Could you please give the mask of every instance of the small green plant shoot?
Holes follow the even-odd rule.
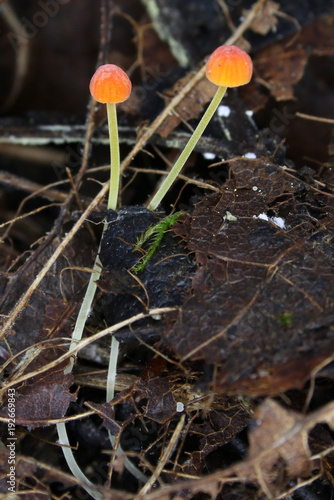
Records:
[[[151,240],[151,243],[147,252],[141,262],[134,268],[135,272],[139,272],[143,270],[149,260],[153,255],[157,249],[166,231],[175,224],[175,223],[184,212],[180,211],[169,215],[160,220],[157,224],[149,226],[147,230],[138,237],[135,245],[134,250],[135,251],[142,248],[145,243]]]

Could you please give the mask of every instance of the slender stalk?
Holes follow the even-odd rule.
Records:
[[[116,103],[107,103],[107,111],[109,132],[110,144],[110,182],[107,208],[109,209],[116,210],[118,200],[120,173],[120,157],[116,107]],[[119,343],[113,335],[111,342],[111,346],[107,378],[106,397],[107,402],[111,401],[114,397],[118,355],[119,351]],[[124,463],[129,472],[133,474],[139,481],[146,482],[147,478],[131,461],[128,457],[125,457]],[[115,448],[116,438],[108,431],[109,438],[113,447]],[[124,453],[120,445],[119,444],[117,448],[118,453]],[[104,231],[107,230],[105,226]]]
[[[110,142],[110,185],[109,190],[108,203],[107,208],[109,209],[116,210],[117,206],[119,188],[120,170],[120,162],[119,143],[117,122],[116,105],[115,103],[107,103],[107,111],[109,132]]]
[[[117,206],[119,188],[120,168],[120,161],[116,106],[114,103],[107,103],[107,109],[110,143],[110,183],[107,209],[116,210]],[[81,339],[87,318],[91,309],[97,286],[96,282],[100,275],[102,264],[99,257],[103,236],[102,235],[96,258],[93,267],[94,271],[91,275],[84,299],[83,299],[72,336],[72,340],[70,345],[70,349],[74,347]],[[102,495],[98,492],[94,490],[94,486],[81,470],[76,461],[72,450],[69,446],[69,441],[65,423],[57,423],[57,429],[60,443],[63,444],[63,451],[65,459],[73,475],[82,481],[83,488],[96,500],[102,500]],[[107,395],[106,399],[108,403],[114,397],[118,355],[119,349],[119,342],[112,336],[111,348],[107,379]],[[125,466],[139,481],[146,482],[148,478],[125,456]],[[65,374],[71,373],[74,363],[74,358],[71,358],[69,366],[65,370]],[[113,447],[115,447],[116,439],[108,430],[109,437]],[[119,444],[117,451],[120,453],[124,452]],[[103,234],[107,229],[107,223],[104,223]]]
[[[219,105],[226,91],[226,87],[220,86],[203,116],[189,140],[173,167],[152,199],[148,206],[148,209],[155,210],[173,183],[183,167],[204,131]]]
[[[82,471],[75,460],[73,452],[70,446],[65,423],[63,422],[57,424],[58,435],[60,444],[63,444],[62,448],[65,459],[69,468],[74,476],[82,482],[82,486],[87,492],[95,500],[103,500],[103,495],[95,490],[95,486],[90,482],[86,476]]]
[[[99,256],[100,249],[101,243],[100,244],[93,267],[94,271],[90,276],[88,286],[82,303],[78,314],[74,329],[72,334],[72,338],[69,350],[75,347],[76,344],[81,340],[87,318],[88,318],[97,287],[96,282],[99,279],[102,266]],[[66,374],[71,373],[73,368],[74,362],[74,358],[70,358],[70,362],[69,366],[65,369],[64,373]]]
[[[81,340],[86,321],[91,309],[97,286],[95,281],[100,277],[101,263],[99,256],[101,241],[99,247],[93,267],[94,271],[90,277],[88,286],[78,314],[74,330],[73,330],[71,343],[69,349],[70,351]],[[94,486],[82,471],[77,463],[70,445],[65,423],[61,422],[56,425],[60,444],[64,445],[62,448],[63,454],[69,468],[74,476],[83,482],[82,486],[91,496],[95,500],[102,500],[103,495],[96,491]],[[74,365],[74,358],[72,357],[69,365],[64,372],[66,374],[71,373]],[[104,231],[106,228],[106,223],[104,226]]]
[[[118,356],[119,350],[119,343],[113,335],[112,337],[107,378],[106,397],[106,403],[110,402],[114,398]],[[124,464],[128,471],[141,482],[145,483],[148,479],[136,466],[128,457],[125,457]],[[116,445],[116,437],[112,435],[108,429],[109,438],[114,450]],[[124,453],[123,452],[122,447],[119,443],[116,451],[120,454]]]
[[[107,378],[106,395],[106,403],[110,402],[114,397],[115,391],[115,386],[117,371],[117,364],[119,349],[119,343],[114,336],[112,336],[111,349],[109,360],[108,374]]]
[[[79,311],[74,330],[72,334],[72,340],[69,349],[71,350],[81,340],[86,321],[91,309],[97,286],[95,281],[99,278],[102,265],[99,256],[101,246],[100,242],[93,268],[95,272],[91,274],[87,290]],[[101,500],[103,495],[93,490],[94,486],[83,473],[79,467],[76,461],[72,450],[69,446],[69,440],[67,434],[65,423],[57,423],[57,429],[60,443],[65,445],[62,448],[66,462],[74,476],[83,481],[83,488],[96,500]],[[114,397],[117,363],[119,348],[119,342],[112,336],[110,357],[107,380],[107,395],[106,399],[108,403]],[[134,465],[128,457],[125,457],[125,467],[140,481],[144,483],[147,481],[147,477]],[[65,374],[71,373],[74,362],[74,358],[70,358],[70,364],[65,370]],[[110,440],[114,448],[117,439],[116,438],[108,431]],[[117,451],[122,454],[123,450],[119,444]],[[107,224],[105,222],[103,232],[107,230]]]

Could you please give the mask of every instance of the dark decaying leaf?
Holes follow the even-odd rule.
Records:
[[[191,458],[178,465],[178,469],[185,473],[192,474],[199,474],[205,465],[208,455],[212,452],[224,446],[224,444],[231,442],[246,426],[249,422],[250,418],[249,410],[244,407],[241,400],[233,396],[219,395],[212,400],[211,407],[203,419],[197,418],[194,423],[190,426],[185,447],[185,454]],[[194,442],[198,442],[196,448],[192,452],[187,451],[187,443],[191,443],[194,448]]]
[[[149,226],[158,222],[161,215],[140,207],[125,207],[115,212],[109,211],[108,216],[108,228],[103,237],[100,255],[104,270],[104,281],[98,283],[106,290],[106,282],[110,293],[103,293],[103,313],[108,324],[113,324],[130,317],[149,308],[174,306],[180,304],[190,288],[192,276],[196,267],[188,256],[188,252],[181,239],[170,232],[166,232],[157,250],[149,261],[144,269],[136,274],[134,267],[140,260],[143,254],[135,249],[136,240]],[[157,321],[150,319],[141,323],[141,335],[144,330],[143,325],[146,325],[146,337],[153,334],[160,325]],[[116,337],[124,341],[125,337],[121,334]],[[130,334],[130,339],[134,337]]]
[[[303,480],[312,480],[312,473],[319,469],[319,456],[312,455],[311,450],[312,436],[316,436],[318,452],[324,451],[328,445],[331,446],[333,442],[326,429],[320,424],[327,423],[329,427],[333,429],[333,407],[332,403],[306,416],[284,408],[274,400],[267,399],[259,405],[254,414],[249,434],[249,455],[244,464],[240,464],[241,469],[249,463],[253,469],[256,479],[269,498],[278,496],[281,492],[288,489],[289,482],[299,478]],[[321,450],[318,443],[327,440],[327,446]]]
[[[232,440],[249,424],[251,406],[246,406],[238,397],[222,395],[213,397],[209,395],[198,394],[190,388],[184,379],[184,375],[172,366],[168,366],[166,362],[158,358],[153,358],[148,364],[143,373],[131,387],[117,394],[111,403],[100,405],[89,403],[89,408],[94,409],[103,420],[103,426],[116,436],[122,434],[123,441],[132,442],[135,437],[140,437],[138,432],[134,430],[134,421],[140,422],[142,430],[141,439],[141,448],[146,440],[153,440],[167,432],[171,422],[178,421],[177,402],[182,401],[189,418],[189,427],[182,451],[184,458],[175,462],[176,470],[189,474],[200,474],[205,466],[208,455]],[[115,414],[124,418],[122,422],[116,419]],[[206,399],[208,402],[207,409],[205,403]]]
[[[196,260],[200,267],[193,279],[193,294],[183,304],[174,326],[164,334],[163,345],[167,345],[182,359],[202,359],[216,367],[214,383],[214,390],[253,395],[277,394],[292,387],[301,388],[316,367],[322,364],[334,354],[334,289],[333,250],[331,244],[333,225],[333,200],[304,187],[301,183],[266,158],[252,161],[242,160],[233,163],[233,178],[227,182],[221,194],[216,194],[198,203],[189,223],[179,229],[188,240],[188,249],[196,253]]]
[[[95,410],[98,415],[102,418],[104,427],[113,435],[116,436],[121,432],[121,425],[116,422],[115,417],[115,412],[108,402],[102,405],[90,402],[86,404],[90,409]]]
[[[156,370],[157,360],[151,360],[140,378],[132,386],[116,395],[113,400],[113,404],[128,402],[135,409],[139,403],[145,401],[144,415],[148,418],[160,424],[164,424],[176,414],[176,401],[172,391],[171,383],[167,374],[162,372],[161,370],[165,371],[166,367],[165,361],[162,365],[157,374]]]
[[[71,401],[76,401],[76,394],[70,392],[70,388],[73,383],[73,375],[64,375],[65,362],[53,369],[30,379],[16,388],[15,404],[16,422],[21,425],[25,425],[33,428],[46,424],[48,419],[56,419],[64,417]],[[46,305],[43,325],[36,338],[36,344],[26,351],[19,365],[10,367],[11,373],[7,380],[7,384],[25,373],[30,373],[46,365],[61,356],[66,351],[59,345],[61,341],[56,339],[60,330],[64,333],[63,329],[74,309],[55,298],[49,300],[49,304]],[[0,411],[1,416],[7,416],[7,407],[5,404]]]
[[[267,399],[258,406],[250,426],[249,437],[249,455],[244,459],[228,467],[195,479],[189,479],[173,484],[166,485],[162,490],[157,492],[153,491],[147,496],[147,500],[172,500],[179,491],[185,491],[185,498],[193,499],[197,498],[196,493],[212,495],[210,498],[245,498],[249,499],[262,498],[287,498],[295,489],[299,489],[300,482],[311,483],[320,467],[319,457],[311,456],[308,441],[309,436],[319,424],[327,423],[332,430],[334,407],[333,402],[305,416],[284,408],[273,400]],[[322,494],[327,490],[322,488],[319,481],[316,495],[311,498],[319,498],[319,490],[322,498],[328,498]],[[305,489],[305,496],[299,495],[288,498],[310,498],[308,489]],[[252,490],[255,484],[259,487],[259,491]],[[232,477],[234,487],[230,493]],[[249,490],[246,485],[251,486]]]
[[[64,353],[67,346],[66,339],[70,337],[73,323],[73,315],[84,290],[83,283],[88,278],[81,273],[66,271],[61,275],[62,269],[71,265],[84,266],[91,265],[89,252],[85,250],[88,240],[82,231],[79,238],[69,245],[64,255],[58,259],[38,290],[32,296],[28,306],[24,308],[7,337],[5,347],[9,346],[13,354],[23,353],[7,366],[7,383],[14,382],[17,378],[33,372],[55,360]],[[76,394],[71,393],[69,389],[73,382],[72,376],[63,374],[66,363],[62,363],[53,369],[16,386],[16,422],[31,427],[45,425],[47,420],[64,417],[71,401],[76,401]],[[60,238],[55,238],[40,255],[32,256],[8,283],[2,298],[1,311],[4,315],[11,310],[33,280],[44,264],[60,243]],[[6,394],[3,394],[5,404],[1,409],[1,416],[7,416]],[[64,292],[70,298],[66,304],[61,294],[61,278]]]
[[[253,21],[251,25],[251,29],[256,33],[263,35],[267,34],[271,30],[274,32],[276,32],[278,20],[277,17],[278,11],[279,13],[280,4],[271,0],[269,0],[262,5],[258,15]],[[247,11],[243,13],[247,16]]]
[[[73,266],[86,267],[91,266],[93,260],[87,248],[91,248],[92,244],[85,231],[81,231],[76,239],[67,246],[66,250],[57,260],[39,287],[32,296],[28,304],[19,315],[7,337],[7,341],[13,354],[15,354],[39,341],[52,338],[70,336],[72,323],[69,321],[84,292],[84,285],[87,280],[87,274],[68,270],[62,273],[63,269]],[[41,270],[47,261],[61,243],[61,237],[55,237],[42,251],[38,248],[32,253],[27,262],[14,273],[8,281],[1,297],[0,309],[2,322],[15,306]],[[61,292],[61,284],[68,302],[66,305]]]
[[[294,86],[300,81],[303,76],[305,68],[311,54],[314,56],[334,55],[334,50],[332,30],[334,14],[322,18],[303,28],[300,34],[292,43],[284,47],[280,41],[259,51],[254,59],[254,65],[256,77],[261,81],[266,83],[266,87],[269,88],[271,94],[278,101],[294,99]]]
[[[18,389],[15,401],[16,419],[16,424],[27,426],[32,428],[47,425],[49,419],[59,419],[65,416],[69,406],[70,402],[76,401],[77,397],[76,393],[71,393],[69,389],[73,382],[73,377],[69,374],[64,376],[63,367],[55,372],[49,373],[37,380],[33,379],[29,383]],[[6,417],[8,414],[7,406],[3,406],[0,411],[0,415]]]

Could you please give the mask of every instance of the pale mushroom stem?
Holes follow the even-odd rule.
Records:
[[[216,93],[207,109],[188,142],[171,170],[150,202],[148,206],[149,210],[155,210],[179,174],[184,165],[200,138],[223,98],[227,88],[223,86],[219,86]]]
[[[109,132],[110,144],[110,181],[108,201],[107,208],[109,209],[116,210],[117,206],[119,188],[120,170],[120,160],[119,143],[117,122],[116,105],[115,103],[107,103],[107,111]]]

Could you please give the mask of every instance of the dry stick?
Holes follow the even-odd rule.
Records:
[[[226,6],[226,2],[223,0],[217,0],[217,1],[220,6],[222,10],[228,26],[233,33],[235,30],[236,29],[232,19],[227,5]]]
[[[89,110],[87,128],[85,136],[83,156],[81,166],[75,178],[75,183],[77,190],[79,190],[79,186],[86,171],[88,166],[89,153],[91,145],[90,144],[90,139],[93,133],[95,126],[94,118],[95,112],[95,103],[91,98],[89,105]]]
[[[138,141],[131,151],[121,164],[121,173],[123,173],[125,169],[130,163],[139,151],[145,146],[147,142],[153,134],[163,122],[169,116],[172,111],[185,97],[193,88],[205,75],[205,66],[204,64],[188,83],[183,88],[170,102],[148,128],[144,134],[138,139]],[[258,1],[249,12],[247,17],[225,43],[227,45],[235,43],[242,35],[253,21],[258,12],[266,2],[268,0],[258,0]]]
[[[26,292],[18,302],[6,321],[0,334],[0,341],[7,331],[12,325],[23,308],[26,306],[29,299],[56,260],[68,244],[78,231],[89,215],[102,201],[109,188],[109,183],[106,183],[84,212],[80,218],[65,237],[60,245],[46,263]],[[143,148],[145,144],[170,113],[205,75],[205,64],[200,69],[182,90],[171,101],[146,131],[140,138],[137,143],[121,164],[121,174],[126,168],[131,162],[138,152]],[[231,44],[235,42],[251,24],[257,13],[267,0],[259,0],[253,7],[244,21],[226,42],[226,44]],[[88,152],[88,147],[85,147],[84,160],[86,151]],[[82,167],[79,172],[79,177],[84,168]]]
[[[67,194],[61,191],[52,188],[63,184],[70,181],[57,181],[51,184],[44,186],[37,183],[8,172],[0,171],[0,183],[16,188],[19,186],[20,190],[30,193],[24,200],[26,202],[27,199],[33,197],[37,195],[50,201],[65,202],[67,198]],[[18,210],[21,210],[22,208],[21,204]]]
[[[11,225],[11,226],[16,222],[41,212],[42,211],[48,208],[59,206],[59,203],[51,203],[48,205],[43,205],[31,211],[18,216],[16,216],[12,219],[1,224],[0,225],[0,229],[9,225]],[[2,243],[3,238],[8,236],[7,235],[7,231],[6,233],[0,240]]]
[[[79,184],[78,180],[74,180],[71,172],[69,168],[67,166],[66,168],[66,172],[70,181],[70,182],[77,205],[80,211],[84,211],[84,207],[79,195],[79,191],[78,190]],[[86,223],[86,226],[89,233],[93,242],[95,242],[96,241],[95,234],[90,223]]]
[[[54,263],[71,240],[85,222],[90,213],[101,203],[108,190],[108,186],[106,183],[95,198],[87,208],[76,223],[64,238],[53,254],[46,263],[26,292],[19,300],[4,324],[0,336],[0,340],[3,338],[6,332],[12,325],[21,311],[26,305],[31,296],[38,287],[40,283]]]
[[[164,452],[159,460],[158,464],[154,472],[147,483],[143,487],[135,498],[135,500],[139,500],[145,496],[151,489],[157,479],[160,475],[166,463],[173,452],[183,428],[185,419],[185,414],[183,414],[180,419],[166,448]]]
[[[15,128],[15,137],[7,128],[9,137],[1,137],[0,146],[0,154],[16,159],[25,161],[26,163],[31,162],[35,163],[44,167],[46,163],[50,165],[53,162],[64,164],[67,155],[66,151],[61,151],[46,145],[44,146],[31,145],[27,148],[29,139],[25,138],[21,139],[26,145],[11,143],[10,140],[16,141],[18,134],[18,128]],[[10,142],[1,142],[4,140]]]
[[[176,307],[164,307],[162,308],[155,308],[150,310],[146,313],[140,313],[98,332],[90,337],[87,337],[80,341],[72,348],[58,358],[30,373],[27,373],[14,380],[3,384],[0,390],[0,396],[11,387],[26,381],[55,367],[72,357],[80,350],[92,343],[106,336],[114,333],[126,326],[128,326],[142,319],[153,316],[175,311]]]
[[[219,191],[219,188],[207,183],[206,182],[194,179],[183,174],[179,174],[178,178],[182,179],[183,180],[188,184],[192,184],[201,188],[217,192]],[[137,172],[146,173],[152,173],[164,176],[168,175],[168,171],[164,170],[152,169],[147,168],[129,167],[129,170],[133,170],[136,174]]]
[[[308,120],[315,121],[323,123],[332,124],[334,124],[334,119],[327,118],[323,117],[319,117],[312,115],[296,112],[295,116],[301,118]]]
[[[44,426],[54,425],[61,422],[66,422],[66,423],[86,418],[92,415],[96,414],[96,411],[85,411],[85,412],[78,414],[57,419],[41,419],[37,420],[33,419],[31,421],[26,419],[20,419],[16,418],[15,422],[17,425],[30,426],[25,423],[29,422],[33,425],[37,422]],[[12,420],[8,417],[0,417],[0,422],[8,424]]]

